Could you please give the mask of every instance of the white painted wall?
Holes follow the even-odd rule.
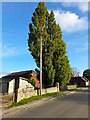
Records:
[[[21,77],[19,79],[19,89],[27,88],[28,87],[32,89],[33,91],[34,89],[34,87],[29,83],[27,82],[29,81],[25,81],[28,79]]]
[[[15,80],[16,79],[12,79],[9,83],[9,87],[8,92],[9,94],[14,92]]]
[[[89,82],[85,82],[86,84],[87,87],[89,84]]]
[[[21,77],[19,79],[19,89],[18,90],[26,89],[27,88],[31,88],[29,89],[34,90],[34,87],[29,83],[27,82],[29,81],[25,81],[28,79]],[[14,91],[15,83],[15,79],[12,79],[9,83],[8,94],[15,92]]]

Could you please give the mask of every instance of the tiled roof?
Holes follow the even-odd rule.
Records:
[[[86,77],[83,77],[80,76],[76,77],[71,77],[71,81],[73,81],[80,80],[80,79],[86,82],[89,81]]]
[[[29,73],[36,72],[32,70],[28,70],[24,71],[14,72],[2,77],[2,78],[11,77],[24,77],[28,75]]]

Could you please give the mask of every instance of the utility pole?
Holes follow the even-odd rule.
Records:
[[[42,35],[40,38],[40,95],[42,95]]]

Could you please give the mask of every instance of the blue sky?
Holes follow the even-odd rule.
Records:
[[[28,26],[31,21],[31,18],[34,11],[38,4],[37,2],[23,2],[15,2],[9,3],[11,2],[5,2],[7,3],[2,3],[2,47],[0,43],[0,52],[2,49],[2,56],[0,56],[0,61],[2,58],[2,64],[0,64],[0,67],[2,67],[2,71],[0,73],[2,75],[16,71],[25,70],[29,70],[33,69],[33,71],[36,67],[36,65],[33,58],[28,50],[28,46],[27,42],[29,29]],[[67,49],[67,54],[69,58],[71,67],[76,68],[82,73],[84,70],[88,68],[88,10],[87,12],[88,4],[86,3],[70,3],[52,2],[48,2],[46,3],[45,3],[48,10],[49,11],[54,10],[56,22],[59,24],[62,30],[63,34],[63,39],[66,43]]]

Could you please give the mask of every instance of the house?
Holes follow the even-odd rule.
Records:
[[[29,82],[29,79],[33,79],[35,82],[35,88],[40,88],[40,83],[37,77],[36,71],[35,73],[33,70],[27,70],[29,71],[25,71],[15,72],[2,77],[1,79],[0,77],[0,84],[2,84],[2,93],[5,94],[9,94],[13,92],[18,89],[23,87],[24,88],[27,86],[31,86],[33,88]]]
[[[74,84],[81,87],[88,86],[89,84],[89,80],[85,77],[77,76],[79,77],[71,77],[71,81],[70,79],[69,84],[73,85]]]

